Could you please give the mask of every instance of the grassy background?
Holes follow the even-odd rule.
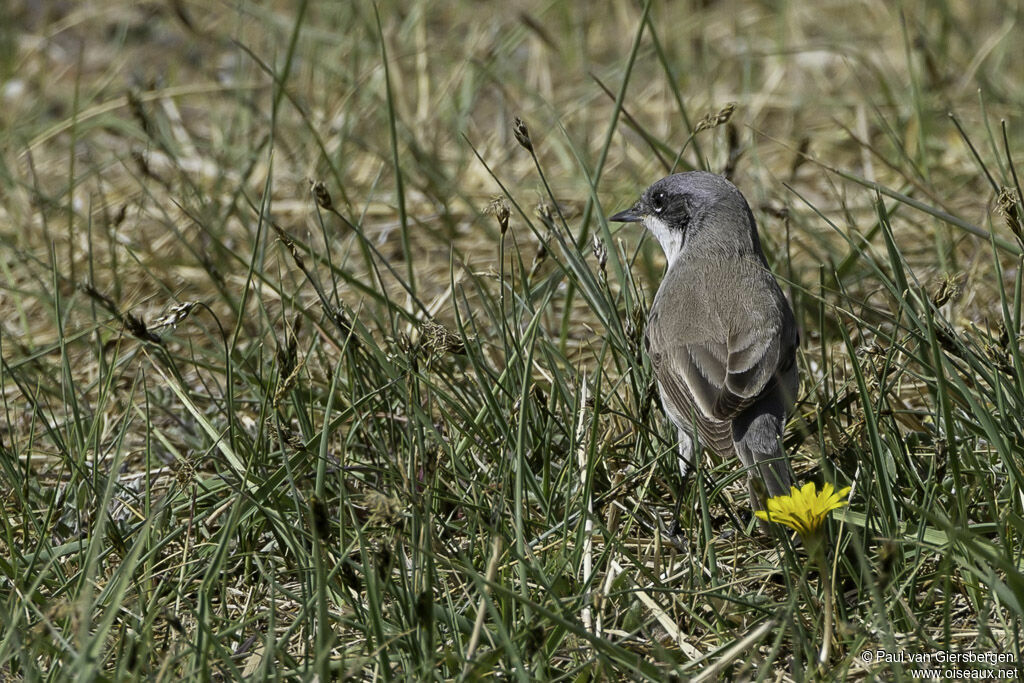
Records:
[[[1024,590],[1024,365],[1020,354],[1024,73],[1020,3],[877,2],[399,3],[6,2],[0,38],[0,410],[0,679],[334,679],[706,679],[908,678],[911,666],[865,660],[864,651],[1005,653],[1020,662]],[[641,343],[644,317],[664,265],[659,249],[634,226],[609,226],[604,218],[672,168],[729,173],[753,206],[767,255],[792,299],[802,329],[801,394],[785,439],[800,480],[854,485],[849,511],[829,524],[837,625],[831,661],[818,673],[824,583],[788,538],[765,539],[750,522],[743,471],[709,456],[682,500],[683,544],[666,536],[678,490],[672,430],[665,426]],[[532,154],[514,136],[515,115],[526,123]]]

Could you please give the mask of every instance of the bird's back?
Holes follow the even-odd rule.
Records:
[[[794,330],[791,311],[771,272],[758,260],[739,257],[728,262],[717,259],[697,259],[684,263],[676,263],[669,269],[656,295],[648,323],[646,341],[665,409],[675,424],[699,438],[700,443],[725,458],[734,454],[732,416],[719,403],[725,386],[737,376],[730,374],[730,352],[734,366],[738,358],[737,349],[752,348],[756,363],[748,372],[749,385],[758,389],[752,396],[740,397],[740,401],[752,404],[769,392],[795,389],[795,367],[792,361],[797,340],[781,338],[786,332]],[[780,397],[780,403],[788,407],[790,402]]]

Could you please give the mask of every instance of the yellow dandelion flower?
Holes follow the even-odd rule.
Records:
[[[767,510],[759,510],[754,513],[761,519],[783,524],[795,530],[805,537],[813,535],[821,526],[830,512],[847,504],[845,498],[850,490],[850,486],[836,491],[831,483],[824,484],[822,491],[818,492],[814,483],[810,482],[799,489],[791,487],[791,494],[773,497],[767,500]]]
[[[818,660],[821,667],[826,666],[830,658],[834,604],[832,578],[828,570],[824,535],[821,530],[827,516],[834,510],[847,505],[846,497],[851,490],[848,486],[836,492],[832,483],[826,483],[819,493],[813,481],[800,488],[792,487],[789,494],[771,498],[766,501],[767,510],[754,511],[760,519],[779,523],[794,529],[800,534],[809,557],[817,566],[824,596],[823,638]]]

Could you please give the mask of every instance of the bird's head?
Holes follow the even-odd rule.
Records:
[[[737,188],[725,178],[708,172],[696,171],[667,176],[651,185],[631,208],[611,216],[609,220],[617,222],[641,222],[658,239],[670,265],[682,254],[715,257],[756,256],[763,259],[754,219],[747,203]]]

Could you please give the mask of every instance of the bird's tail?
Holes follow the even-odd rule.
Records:
[[[755,508],[764,509],[764,498],[789,494],[793,479],[789,461],[782,447],[781,436],[784,418],[775,411],[766,411],[744,416],[746,420],[741,419],[734,422],[734,447],[741,462],[747,470]]]

